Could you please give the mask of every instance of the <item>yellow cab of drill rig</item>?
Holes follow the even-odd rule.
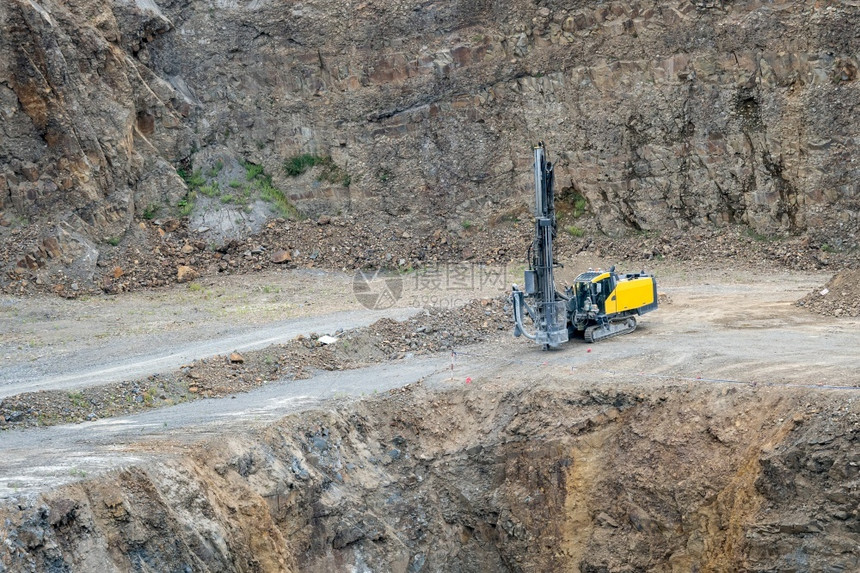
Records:
[[[587,342],[593,342],[606,338],[632,332],[636,326],[636,316],[658,309],[656,278],[643,272],[619,275],[612,266],[608,271],[590,270],[577,276],[572,287],[566,288],[565,295],[568,301],[569,333],[571,337],[580,332]]]

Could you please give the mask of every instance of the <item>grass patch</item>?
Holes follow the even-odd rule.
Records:
[[[264,170],[262,165],[259,165],[248,162],[243,162],[243,166],[246,170],[246,181],[252,181],[263,174]]]
[[[303,217],[297,208],[289,201],[284,192],[274,186],[271,176],[265,173],[263,167],[249,162],[244,162],[243,165],[246,170],[246,178],[249,182],[249,186],[245,188],[244,196],[247,200],[253,191],[259,192],[261,198],[271,204],[275,211],[282,216],[291,219],[302,219]]]
[[[569,190],[559,197],[556,206],[557,211],[560,218],[571,218],[576,219],[586,214],[588,210],[588,200],[582,194],[577,191],[571,191]]]
[[[581,216],[586,212],[588,207],[588,203],[585,197],[577,192],[573,194],[572,200],[573,198],[572,204],[573,208],[572,215],[575,219]]]
[[[205,185],[199,188],[200,193],[210,198],[214,198],[220,195],[221,191],[220,186],[217,181],[213,181],[211,184]]]
[[[106,242],[110,245],[112,246],[116,246],[121,242],[121,238],[119,237],[109,237]]]
[[[471,221],[467,220],[462,220],[461,225],[464,230],[468,230],[472,228],[473,227],[473,223]]]
[[[197,196],[196,191],[192,190],[188,192],[185,198],[181,199],[178,203],[177,206],[180,216],[186,217],[190,215],[193,210],[195,202]]]
[[[581,237],[585,234],[584,230],[574,225],[567,225],[564,229],[567,233],[574,237]]]
[[[246,161],[241,162],[245,172],[245,182],[234,179],[227,184],[231,192],[227,193],[214,178],[224,170],[225,166],[223,160],[218,160],[213,166],[202,173],[198,170],[192,172],[185,169],[177,169],[177,173],[185,182],[189,189],[187,195],[177,203],[177,209],[180,216],[187,217],[192,213],[199,194],[215,200],[225,205],[233,204],[244,207],[247,212],[251,211],[250,203],[256,195],[271,204],[275,212],[282,216],[293,219],[302,219],[301,214],[281,190],[274,186],[271,176],[265,173],[263,166]],[[318,160],[328,168],[320,176],[336,177],[341,184],[349,185],[349,176],[328,159],[311,156],[315,165]],[[297,160],[297,165],[303,165],[309,161],[305,158]]]
[[[84,408],[88,406],[88,402],[85,398],[82,393],[78,392],[70,392],[68,395],[69,399],[73,406],[80,408]]]
[[[196,188],[202,186],[206,182],[204,178],[199,170],[191,172],[180,168],[181,169],[177,169],[177,173],[184,181],[189,188]]]
[[[260,193],[262,198],[272,204],[276,211],[284,217],[292,219],[298,219],[303,218],[298,210],[287,198],[281,190],[272,185],[270,176],[266,176],[264,181],[261,182],[260,189]]]

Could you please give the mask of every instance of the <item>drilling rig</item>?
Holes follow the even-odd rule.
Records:
[[[545,350],[557,347],[579,334],[589,343],[632,332],[636,327],[636,316],[658,309],[656,279],[645,272],[619,275],[612,266],[608,271],[590,270],[577,276],[573,285],[561,293],[556,290],[553,273],[557,265],[553,259],[553,244],[557,230],[554,202],[554,183],[553,164],[547,160],[545,145],[541,141],[534,149],[535,209],[534,237],[527,256],[529,267],[525,272],[523,290],[513,284],[512,299],[515,337],[524,336],[533,340]],[[534,326],[534,332],[528,332],[523,323],[524,314],[528,315]]]

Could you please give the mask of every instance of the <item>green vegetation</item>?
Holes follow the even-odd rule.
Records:
[[[121,238],[119,237],[109,237],[106,242],[110,245],[112,246],[116,246],[121,242]]]
[[[243,166],[245,167],[246,171],[246,181],[252,181],[263,174],[264,170],[262,165],[258,165],[248,162],[243,162]]]
[[[190,215],[193,209],[196,198],[196,191],[189,191],[185,198],[181,199],[176,206],[178,207],[180,216],[186,217]]]
[[[78,392],[70,392],[68,395],[69,399],[73,406],[80,408],[84,408],[88,406],[88,403],[82,393]]]
[[[217,181],[213,181],[211,184],[202,186],[199,189],[200,193],[208,197],[213,198],[217,197],[221,194],[220,186]]]
[[[588,202],[584,196],[577,192],[575,192],[572,197],[572,215],[575,219],[581,216],[586,212],[588,206]]]
[[[157,215],[160,209],[160,205],[155,204],[151,204],[145,208],[142,217],[147,220],[153,220]]]
[[[222,160],[218,159],[213,167],[209,171],[209,176],[213,178],[215,177],[223,170],[224,164]]]
[[[461,225],[464,230],[468,230],[472,228],[473,227],[473,223],[471,221],[467,220],[462,220]]]
[[[574,225],[567,225],[564,229],[567,233],[574,237],[582,237],[584,234],[584,230]]]
[[[201,186],[205,184],[205,180],[200,171],[198,170],[191,173],[187,171],[182,169],[178,169],[177,174],[185,181],[186,185],[190,188],[195,188]]]
[[[820,250],[827,253],[833,253],[837,252],[837,249],[830,245],[826,243],[824,243],[820,246]]]
[[[302,154],[288,159],[284,164],[284,169],[287,175],[291,177],[296,177],[304,173],[312,167],[323,161],[323,158],[319,156],[311,154]]]
[[[143,399],[144,397],[144,403],[148,406],[152,406],[154,399],[158,392],[158,389],[154,387],[150,387],[144,392]]]
[[[352,181],[351,176],[342,168],[336,164],[330,156],[320,156],[312,154],[301,154],[293,157],[284,162],[284,167],[285,173],[291,177],[296,177],[305,173],[309,169],[316,166],[321,166],[321,171],[316,180],[349,187]]]
[[[287,198],[282,191],[274,187],[271,183],[271,176],[266,176],[265,181],[260,182],[260,193],[262,198],[272,204],[278,213],[287,218],[296,219],[302,218],[298,210]]]
[[[270,203],[281,216],[292,219],[298,219],[302,218],[301,214],[298,210],[288,199],[284,193],[273,185],[271,176],[265,173],[262,167],[245,161],[244,165],[246,169],[246,177],[254,189],[258,191],[261,197],[266,201]]]
[[[228,188],[222,188],[220,183],[215,178],[225,169],[223,160],[217,160],[213,166],[203,172],[199,170],[191,172],[185,169],[177,169],[177,173],[185,182],[188,187],[188,193],[176,206],[180,216],[190,216],[200,195],[216,200],[225,205],[229,204],[243,207],[246,212],[251,212],[251,203],[257,196],[270,203],[279,215],[293,219],[301,218],[299,211],[287,198],[283,192],[274,186],[271,176],[265,173],[263,166],[246,161],[241,163],[245,170],[245,181],[233,179],[227,184]],[[326,168],[322,173],[328,177],[337,177],[342,184],[349,185],[349,176],[344,172],[337,172],[337,167],[329,160],[325,161],[320,158],[322,163]]]

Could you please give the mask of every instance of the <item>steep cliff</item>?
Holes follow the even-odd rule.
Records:
[[[786,571],[856,571],[858,567],[858,409],[855,395],[808,389],[690,386],[649,387],[624,379],[622,392],[608,385],[572,391],[564,379],[564,391],[523,383],[518,389],[429,392],[414,386],[346,407],[315,410],[289,417],[249,435],[225,437],[184,449],[186,455],[151,461],[34,496],[0,503],[0,570],[19,571],[352,571],[455,572]]]
[[[529,145],[543,138],[555,157],[560,198],[585,197],[595,229],[614,236],[629,230],[666,231],[701,225],[745,224],[760,234],[805,233],[838,248],[855,247],[860,226],[860,168],[858,164],[860,84],[857,79],[860,7],[854,2],[590,2],[461,0],[453,2],[230,0],[11,0],[0,5],[0,134],[0,238],[23,256],[19,268],[76,262],[85,276],[105,244],[137,231],[134,220],[179,212],[199,218],[219,203],[186,196],[196,171],[205,180],[246,189],[241,167],[271,176],[266,182],[307,215],[374,211],[381,225],[395,218],[422,233],[469,218],[481,221],[529,202]],[[284,168],[303,158],[319,162],[309,173]],[[252,191],[236,218],[254,219]]]

